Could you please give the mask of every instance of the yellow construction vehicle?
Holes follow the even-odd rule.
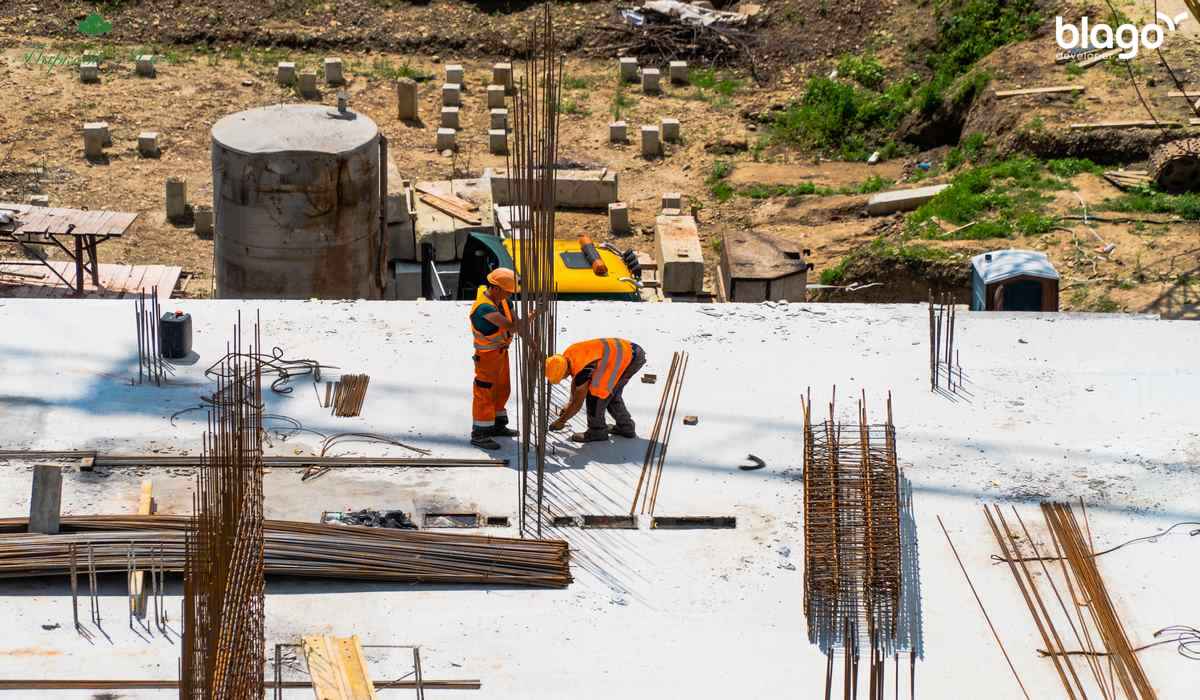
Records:
[[[602,300],[641,301],[639,271],[636,254],[632,250],[623,252],[608,244],[594,245],[585,237],[578,240],[555,240],[554,275],[559,300]],[[514,239],[481,233],[471,233],[464,247],[454,299],[472,300],[489,272],[498,267],[508,267],[521,274],[521,264],[519,251]]]

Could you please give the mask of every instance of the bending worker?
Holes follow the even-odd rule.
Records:
[[[616,423],[611,432],[626,438],[635,438],[635,424],[622,398],[623,390],[628,381],[644,366],[646,359],[643,349],[630,341],[616,338],[586,340],[570,345],[561,353],[546,359],[546,378],[555,385],[568,375],[573,377],[570,400],[556,421],[549,426],[551,430],[562,430],[586,401],[588,431],[572,435],[571,439],[577,442],[607,441],[610,431],[606,424],[605,413],[611,414]]]
[[[508,268],[497,268],[486,276],[487,285],[479,287],[475,301],[469,313],[470,324],[474,339],[474,355],[475,371],[473,391],[471,445],[494,451],[501,447],[494,437],[515,437],[520,433],[509,428],[506,404],[510,395],[510,374],[508,352],[513,333],[522,333],[526,324],[515,317],[509,302],[509,297],[519,291],[515,272]]]

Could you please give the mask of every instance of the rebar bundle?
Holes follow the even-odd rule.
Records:
[[[941,385],[944,374],[946,388],[951,392],[956,392],[962,385],[962,370],[957,349],[955,345],[956,317],[956,308],[952,294],[944,293],[937,302],[931,292],[929,302],[930,348],[930,369],[931,391],[937,391]]]
[[[269,575],[442,584],[483,584],[565,588],[571,581],[569,543],[550,539],[530,540],[439,532],[387,529],[275,520],[264,520],[264,571]],[[0,578],[16,578],[69,575],[76,562],[82,577],[97,572],[125,572],[130,551],[140,561],[152,561],[161,572],[183,572],[189,517],[171,515],[88,515],[63,517],[59,535],[28,534],[28,518],[0,518]]]
[[[688,353],[675,351],[662,394],[647,449],[643,465],[629,514],[634,515],[640,495],[642,499],[641,513],[653,516],[664,464],[688,361]],[[646,487],[644,493],[642,487],[644,482]]]
[[[509,198],[521,211],[528,212],[528,225],[517,239],[514,259],[520,273],[520,294],[517,307],[524,326],[518,346],[517,387],[521,424],[519,500],[520,504],[519,529],[523,536],[531,532],[541,537],[544,474],[550,407],[550,389],[544,377],[544,360],[555,352],[556,308],[556,289],[554,277],[554,252],[559,105],[563,59],[557,48],[550,2],[545,2],[542,15],[528,35],[524,74],[517,82],[514,99],[513,143],[507,159]],[[537,476],[531,491],[530,474]]]
[[[240,315],[229,354],[217,380],[216,401],[210,411],[193,501],[194,511],[184,535],[184,585],[182,651],[180,667],[180,700],[262,700],[265,657],[264,620],[265,573],[264,566],[261,366],[256,357],[262,346],[257,321],[248,357],[241,354],[243,343]]]
[[[162,358],[159,334],[159,320],[161,316],[157,289],[155,285],[148,296],[144,289],[140,290],[137,297],[134,297],[139,366],[138,385],[146,382],[161,386],[164,378],[166,366]]]
[[[322,405],[331,409],[331,414],[340,417],[354,417],[360,415],[370,378],[367,374],[350,374],[341,376],[337,382],[326,382],[325,400]]]
[[[890,394],[888,395],[886,424],[868,424],[864,395],[859,404],[858,424],[837,422],[832,399],[827,420],[813,424],[811,398],[804,401],[804,506],[805,566],[804,597],[810,642],[818,645],[828,656],[825,697],[831,697],[834,653],[840,649],[845,659],[843,687],[846,698],[857,697],[859,660],[865,649],[870,669],[868,698],[882,698],[884,661],[898,652],[897,627],[903,582],[899,478]]]

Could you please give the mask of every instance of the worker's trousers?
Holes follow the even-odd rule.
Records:
[[[633,356],[628,366],[622,373],[608,398],[601,399],[589,393],[586,400],[588,432],[595,434],[607,431],[605,413],[611,414],[619,431],[634,431],[635,424],[623,400],[623,390],[628,382],[644,365],[646,361],[644,349],[633,343]]]
[[[475,370],[472,411],[473,417],[473,431],[478,432],[485,428],[489,429],[498,423],[507,424],[506,404],[510,395],[509,355],[507,348],[502,350],[479,351],[474,355]]]

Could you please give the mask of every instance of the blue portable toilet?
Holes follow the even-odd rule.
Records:
[[[1059,311],[1059,275],[1045,254],[1035,251],[1009,249],[993,251],[975,256],[972,260],[972,284],[971,311]]]

